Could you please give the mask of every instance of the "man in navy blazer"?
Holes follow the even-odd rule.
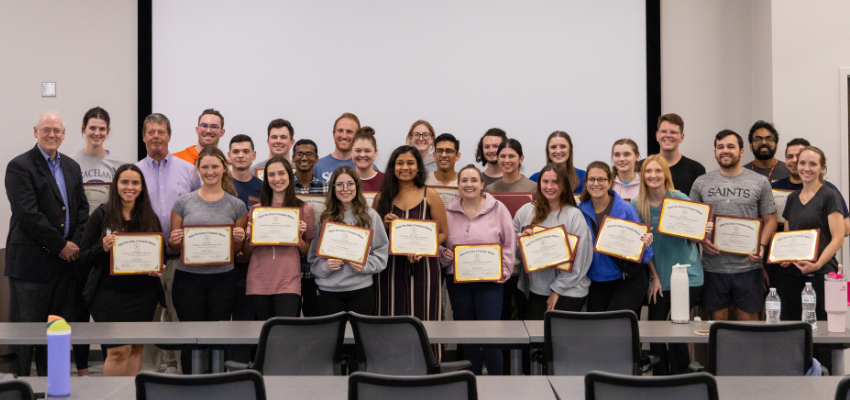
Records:
[[[89,213],[89,206],[83,187],[80,166],[68,156],[57,151],[65,137],[64,121],[58,113],[48,112],[40,116],[33,132],[38,144],[32,149],[16,157],[8,164],[5,179],[5,188],[12,210],[9,233],[7,238],[5,275],[9,277],[11,301],[10,320],[14,322],[47,322],[48,315],[58,315],[70,321],[73,313],[74,297],[75,262],[79,255],[79,246]],[[45,376],[47,371],[46,346],[12,346],[18,358],[18,375],[29,376],[34,349],[38,375]]]

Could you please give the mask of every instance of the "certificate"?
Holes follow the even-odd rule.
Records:
[[[366,204],[368,208],[371,208],[373,204],[375,198],[378,194],[380,192],[363,192],[363,194],[366,200]]]
[[[714,215],[713,243],[723,252],[748,255],[749,254],[758,254],[760,245],[760,238],[762,227],[762,219],[718,215]]]
[[[419,255],[423,256],[434,257],[438,255],[438,235],[439,231],[437,222],[432,220],[421,220],[403,219],[399,218],[394,220],[390,223],[389,236],[389,254],[396,255]]]
[[[206,265],[222,265],[233,264],[233,246],[232,233],[233,225],[203,225],[187,226],[183,225],[183,231],[182,252],[181,265],[185,266]]]
[[[510,213],[511,217],[514,217],[517,211],[524,205],[532,201],[533,197],[533,193],[523,192],[508,193],[502,192],[500,193],[490,193],[495,199],[503,203]]]
[[[774,264],[793,261],[809,261],[813,262],[817,261],[819,251],[820,229],[812,229],[810,230],[805,230],[778,232],[772,237],[768,259],[768,263]]]
[[[287,246],[296,246],[300,245],[300,234],[299,230],[300,220],[300,209],[296,207],[257,207],[252,209],[251,218],[252,225],[250,241],[252,246],[276,245]]]
[[[569,245],[573,260],[575,259],[577,246],[580,240],[580,236],[569,233],[566,233],[568,240],[568,245]],[[565,271],[566,272],[571,272],[573,267],[573,261],[555,266],[553,268]],[[533,232],[536,233],[546,229],[547,228],[537,225],[533,225]]]
[[[89,216],[102,204],[106,203],[108,200],[111,183],[84,183],[83,185],[85,194],[89,205]]]
[[[314,213],[315,225],[318,225],[321,220],[321,215],[325,208],[325,203],[326,195],[316,194],[296,194],[297,198],[305,202],[310,204],[314,209]]]
[[[711,214],[712,206],[708,204],[678,199],[670,197],[665,197],[662,204],[658,226],[658,232],[666,235],[673,236],[700,241],[705,239],[705,230]]]
[[[518,239],[525,269],[529,273],[557,266],[574,260],[575,254],[571,250],[568,244],[567,234],[563,225],[555,227],[541,230],[528,236],[523,236]]]
[[[261,180],[264,180],[264,173],[265,169],[263,168],[258,168],[254,169],[254,175]]]
[[[461,195],[457,187],[441,186],[428,186],[435,190],[446,206]]]
[[[163,235],[160,233],[116,233],[116,239],[114,244],[110,253],[110,275],[146,275],[153,271],[159,272],[163,263]]]
[[[454,248],[454,283],[469,282],[495,282],[502,279],[502,253],[500,244],[478,244],[474,245],[459,245]]]
[[[325,221],[322,227],[316,252],[316,256],[326,258],[332,258],[363,265],[366,263],[369,249],[371,245],[373,231],[369,229],[332,222]]]
[[[596,252],[623,259],[635,262],[640,263],[646,244],[640,238],[650,230],[648,225],[611,217],[605,216],[600,225],[597,239],[594,248]]]
[[[784,223],[787,221],[782,217],[785,208],[788,196],[795,191],[789,190],[772,189],[772,193],[774,198],[776,208],[777,220],[778,223]]]

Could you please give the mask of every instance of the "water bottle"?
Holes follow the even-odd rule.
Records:
[[[672,267],[670,283],[671,307],[671,319],[673,323],[680,323],[687,324],[690,319],[689,284],[689,278],[687,272],[687,268],[691,266],[688,264],[677,264]]]
[[[817,323],[816,308],[817,298],[811,282],[806,282],[806,286],[802,292],[802,321],[811,324],[813,333],[817,331]]]
[[[765,306],[767,315],[766,322],[768,324],[778,324],[780,320],[781,306],[781,301],[777,293],[776,294],[776,289],[771,287],[770,292],[767,297]]]
[[[47,328],[47,351],[48,355],[47,374],[47,386],[46,391],[48,396],[67,396],[71,394],[70,374],[71,329],[64,319],[60,317],[51,315],[48,319]]]

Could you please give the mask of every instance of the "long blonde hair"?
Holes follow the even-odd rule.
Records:
[[[223,172],[221,180],[221,186],[224,191],[233,196],[238,196],[233,182],[233,178],[229,169],[227,160],[223,152],[214,145],[210,145],[203,148],[195,162],[195,173],[199,173],[200,164],[202,159],[207,156],[216,157],[221,163],[223,168]]]
[[[636,208],[640,218],[643,223],[649,223],[650,219],[649,188],[646,183],[646,175],[645,171],[650,163],[655,162],[660,166],[665,177],[665,186],[666,192],[677,192],[674,186],[671,173],[668,165],[666,161],[662,156],[657,154],[649,156],[643,161],[640,172],[640,190],[638,195]]]
[[[567,142],[569,146],[569,154],[568,159],[564,165],[570,184],[572,188],[576,188],[581,185],[573,163],[573,153],[574,155],[573,143],[569,134],[563,131],[556,131],[547,136],[545,153],[547,165],[548,164],[553,162],[549,156],[549,145],[552,139],[559,137],[564,138]]]

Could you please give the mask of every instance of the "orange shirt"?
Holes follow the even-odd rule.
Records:
[[[199,153],[196,149],[194,145],[192,145],[181,151],[174,153],[173,152],[173,156],[177,157],[190,163],[194,165],[199,155]]]

